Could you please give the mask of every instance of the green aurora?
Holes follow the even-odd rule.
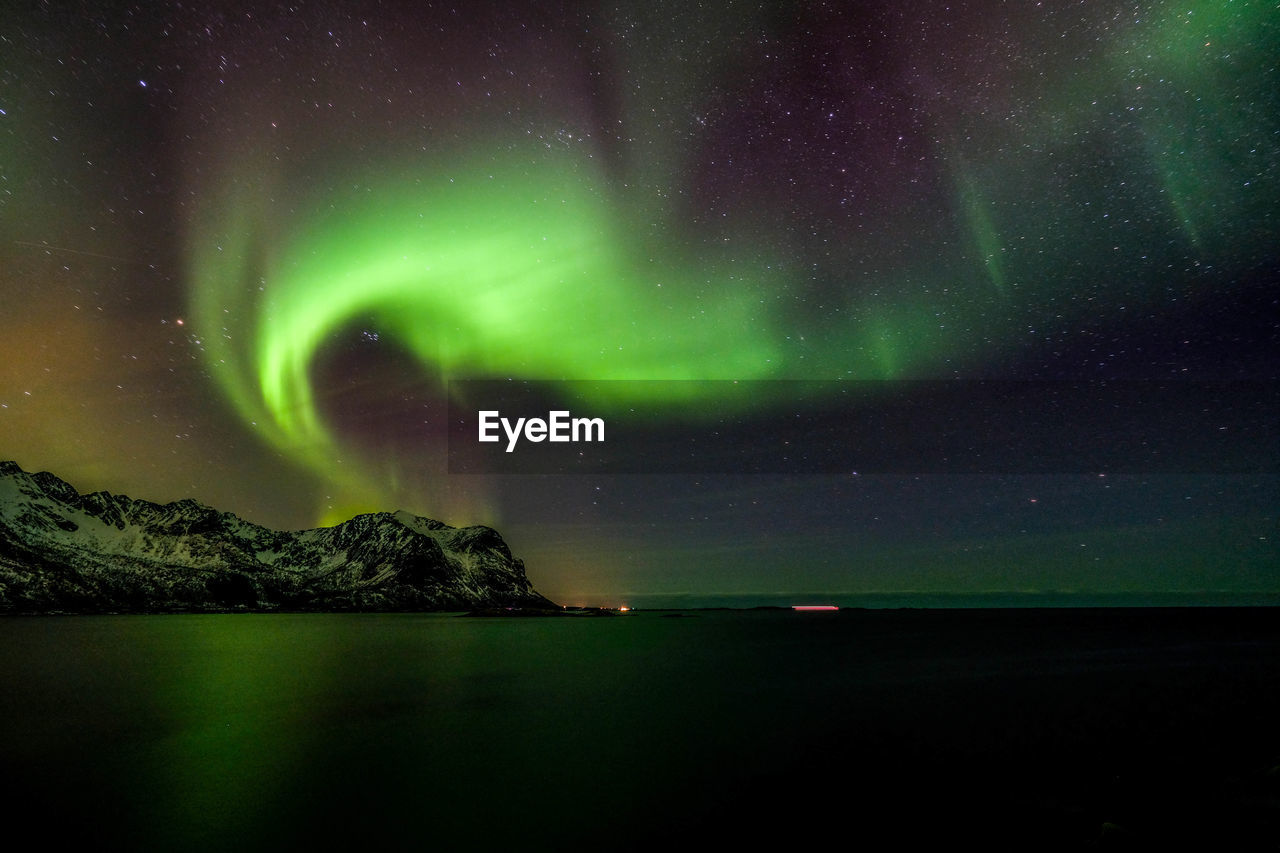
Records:
[[[1270,247],[1263,223],[1272,213],[1280,187],[1255,180],[1257,158],[1271,155],[1280,108],[1260,115],[1257,105],[1277,102],[1265,75],[1235,75],[1232,69],[1260,67],[1276,43],[1274,10],[1259,4],[1195,3],[1147,22],[1135,22],[1088,70],[1059,78],[1034,93],[1009,82],[1009,102],[1020,105],[1020,121],[999,127],[971,123],[952,103],[934,103],[936,169],[951,195],[949,209],[887,212],[885,227],[901,227],[910,243],[925,243],[912,261],[876,270],[873,285],[837,279],[877,249],[855,234],[824,234],[834,246],[820,263],[837,286],[824,311],[793,309],[788,298],[816,263],[767,239],[768,210],[731,216],[715,241],[702,232],[683,237],[681,213],[674,204],[658,204],[580,151],[475,142],[463,155],[391,160],[333,181],[334,189],[267,193],[283,181],[263,155],[227,157],[217,192],[209,192],[188,233],[192,313],[213,377],[244,420],[270,443],[329,482],[341,479],[332,462],[344,445],[319,405],[313,366],[328,341],[365,324],[414,357],[426,378],[503,377],[561,380],[672,379],[889,379],[950,375],[997,355],[1029,326],[1057,329],[1100,308],[1081,280],[1125,281],[1104,303],[1159,304],[1170,264],[1189,255],[1242,268]],[[613,397],[583,401],[597,408],[689,402],[638,398],[650,385],[611,385]],[[648,174],[680,174],[668,163],[640,162],[633,167]],[[378,482],[344,484],[375,496]],[[730,400],[704,399],[702,406],[731,406]]]

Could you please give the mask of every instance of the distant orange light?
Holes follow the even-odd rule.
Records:
[[[626,612],[630,610],[631,609],[627,606],[624,605],[619,607],[619,611],[622,612]]]
[[[794,605],[792,610],[801,611],[836,611],[840,608],[835,605]]]

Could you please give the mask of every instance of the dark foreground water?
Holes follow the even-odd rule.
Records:
[[[612,618],[475,619],[440,615],[228,615],[19,618],[0,620],[0,737],[7,836],[27,826],[48,842],[66,839],[105,849],[458,849],[658,848],[686,841],[805,843],[976,839],[985,849],[1113,848],[1275,849],[1280,833],[1280,618],[1267,609],[846,611],[835,614],[706,611],[679,617],[643,612]]]

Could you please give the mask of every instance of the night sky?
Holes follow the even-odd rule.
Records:
[[[502,531],[540,591],[561,603],[706,602],[808,593],[839,601],[874,592],[1280,593],[1276,474],[1168,470],[1024,472],[1015,457],[997,473],[672,474],[658,457],[649,475],[467,475],[448,472],[448,382],[461,378],[616,381],[607,395],[574,401],[589,414],[643,408],[658,420],[734,407],[719,383],[690,384],[689,400],[654,399],[648,380],[1248,380],[1274,403],[1280,331],[1280,15],[1270,2],[826,3],[214,4],[19,3],[0,19],[0,457],[56,473],[83,491],[102,489],[163,501],[191,497],[262,524],[293,529],[340,522],[359,512],[401,508],[456,524],[488,523]],[[759,382],[771,440],[786,441],[786,420],[808,404],[792,383]]]

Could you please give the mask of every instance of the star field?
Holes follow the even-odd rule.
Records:
[[[738,477],[516,477],[447,474],[447,381],[461,377],[558,380],[1277,379],[1276,241],[1280,172],[1280,29],[1267,3],[731,3],[482,5],[36,4],[7,16],[0,33],[0,456],[54,471],[76,485],[165,500],[191,496],[266,524],[295,528],[339,521],[358,511],[402,508],[455,523],[492,522],[528,561],[535,584],[552,597],[606,603],[627,595],[925,590],[1276,591],[1275,480],[1264,476]],[[647,399],[642,383],[619,383],[585,407],[732,406],[710,391],[690,402]],[[803,402],[781,381],[765,403],[782,420]]]

